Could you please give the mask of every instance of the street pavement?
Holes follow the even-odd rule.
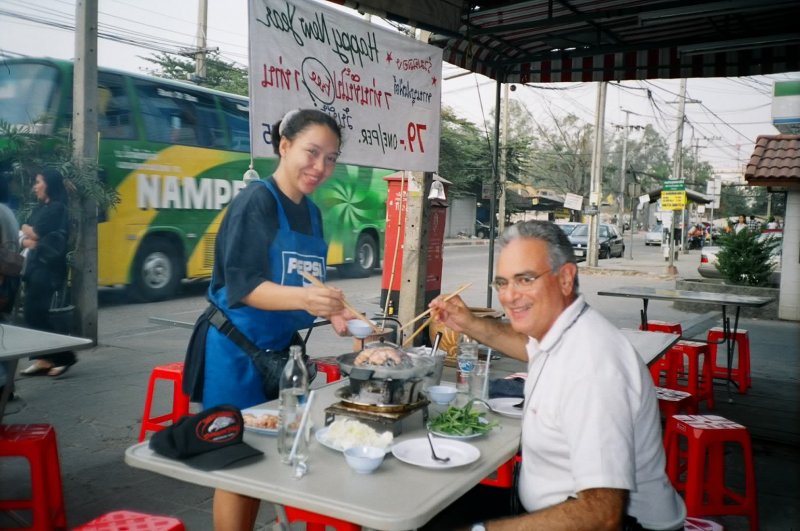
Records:
[[[98,347],[79,353],[80,362],[61,378],[18,378],[16,388],[19,398],[8,405],[5,423],[52,423],[57,429],[68,521],[71,528],[111,510],[125,509],[179,517],[190,530],[211,530],[211,490],[129,467],[123,461],[124,450],[137,441],[149,372],[156,365],[181,360],[191,331],[142,321],[129,323],[124,333],[103,333],[112,312],[101,311],[99,316],[100,338]],[[796,501],[800,498],[800,364],[800,326],[793,322],[744,319],[740,325],[751,332],[753,389],[746,395],[733,394],[733,403],[726,401],[725,387],[717,386],[717,413],[742,423],[752,430],[755,447],[761,528],[768,530],[796,529],[800,520]],[[634,260],[623,258],[601,260],[598,267],[580,266],[582,288],[591,304],[599,303],[590,286],[610,284],[621,276],[635,276],[644,283],[669,283],[674,276],[666,274],[664,258],[653,253],[639,253],[641,246],[634,249]],[[438,516],[426,529],[447,529],[480,516],[473,509],[504,504],[508,494],[485,488],[474,491]],[[0,498],[7,498],[29,489],[25,464],[18,459],[1,459],[0,464]],[[651,317],[679,321],[698,335],[714,323],[715,314],[680,312],[664,304],[652,306],[661,313]],[[328,334],[312,336],[310,351],[328,354],[347,350],[349,339],[335,343]],[[696,255],[689,255],[676,263],[680,276],[696,277]],[[263,502],[258,521],[258,529],[272,529],[274,514],[271,505]],[[199,314],[204,304],[198,297],[189,299],[178,318]],[[748,529],[744,519],[737,517],[718,518],[732,531]],[[166,387],[157,388],[157,403],[165,410],[169,394]],[[18,525],[7,513],[0,516],[0,530]],[[457,240],[446,245],[486,245],[485,241]],[[632,316],[638,315],[638,307],[632,304],[624,310]],[[453,378],[452,369],[446,369],[445,378]],[[733,472],[734,481],[740,479],[741,473]]]

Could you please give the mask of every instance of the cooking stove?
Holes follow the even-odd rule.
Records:
[[[357,405],[344,401],[336,402],[325,409],[325,426],[329,425],[339,416],[355,419],[368,425],[378,432],[391,431],[396,437],[405,431],[425,427],[428,419],[428,400],[424,399],[416,403],[404,407],[400,410],[378,406]]]

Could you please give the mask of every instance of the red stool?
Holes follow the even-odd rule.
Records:
[[[66,520],[57,444],[55,430],[50,424],[28,424],[26,425],[0,425],[0,457],[23,457],[29,461],[31,480],[31,499],[19,500],[0,500],[0,511],[27,510],[32,511],[32,526],[18,529],[40,530],[49,530],[66,527]]]
[[[690,393],[693,397],[694,407],[696,412],[699,403],[705,401],[708,408],[713,409],[715,405],[713,391],[713,381],[710,362],[709,347],[707,343],[687,340],[679,340],[667,353],[669,369],[666,387]],[[684,385],[678,378],[687,380]]]
[[[667,420],[666,436],[667,474],[676,490],[683,492],[688,516],[739,515],[748,517],[751,531],[758,531],[758,522],[754,466],[750,436],[744,426],[719,416],[691,415],[676,415]],[[741,446],[744,460],[745,484],[744,493],[736,492],[725,483],[725,443],[734,443]],[[686,440],[686,451],[680,450],[680,440],[683,436]]]
[[[481,485],[491,486],[501,488],[513,488],[513,483],[514,469],[517,463],[522,459],[520,455],[516,455],[500,466],[492,476],[487,477],[480,481]]]
[[[673,323],[664,321],[656,320],[647,320],[647,331],[655,331],[669,333],[674,333],[680,335],[682,334],[682,328],[680,323]],[[642,330],[643,328],[640,323],[639,329]]]
[[[185,531],[185,527],[181,521],[172,517],[159,516],[123,510],[111,512],[101,516],[79,527],[73,529],[73,531]]]
[[[670,389],[662,387],[656,387],[656,392],[658,400],[660,412],[667,419],[674,415],[683,413],[692,414],[697,414],[697,408],[691,394],[687,392],[678,390]]]
[[[336,357],[329,356],[329,357],[314,358],[313,360],[318,371],[324,373],[326,376],[326,383],[330,383],[339,380],[341,377],[340,369]]]
[[[750,348],[749,335],[747,330],[737,329],[733,339],[736,341],[738,353],[736,363],[731,369],[731,378],[737,382],[738,389],[740,394],[745,394],[751,386],[750,361]],[[724,331],[722,327],[714,327],[709,330],[707,334],[707,340],[709,343],[709,356],[713,378],[728,378],[727,359],[723,358],[725,365],[721,366],[717,365],[717,355],[718,343],[724,339]]]
[[[684,526],[684,531],[724,531],[724,527],[720,524],[709,520],[687,517]]]
[[[151,372],[142,420],[139,442],[145,441],[147,431],[159,431],[168,426],[167,422],[173,424],[189,413],[190,398],[182,390],[183,365],[182,361],[168,364],[157,366]],[[172,408],[169,413],[155,417],[151,417],[151,413],[154,391],[157,380],[165,380],[173,382],[173,393]]]
[[[285,510],[287,517],[289,523],[297,521],[306,522],[306,531],[325,531],[326,526],[332,527],[338,531],[361,531],[361,526],[342,520],[295,508],[286,506]]]

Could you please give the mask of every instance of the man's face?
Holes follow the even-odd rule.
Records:
[[[495,280],[504,280],[505,288],[498,290],[498,297],[505,310],[513,329],[540,341],[564,309],[569,306],[574,299],[572,293],[574,280],[577,270],[575,264],[566,264],[557,270],[552,270],[547,254],[547,243],[541,240],[525,238],[517,238],[503,248],[498,260]],[[531,282],[531,277],[539,277]]]

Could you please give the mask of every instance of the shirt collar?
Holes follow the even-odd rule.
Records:
[[[543,350],[549,351],[555,347],[569,327],[572,326],[584,310],[586,303],[583,295],[578,295],[574,301],[561,313],[551,327],[546,333],[541,341],[529,336],[528,347],[528,352],[529,356]]]

